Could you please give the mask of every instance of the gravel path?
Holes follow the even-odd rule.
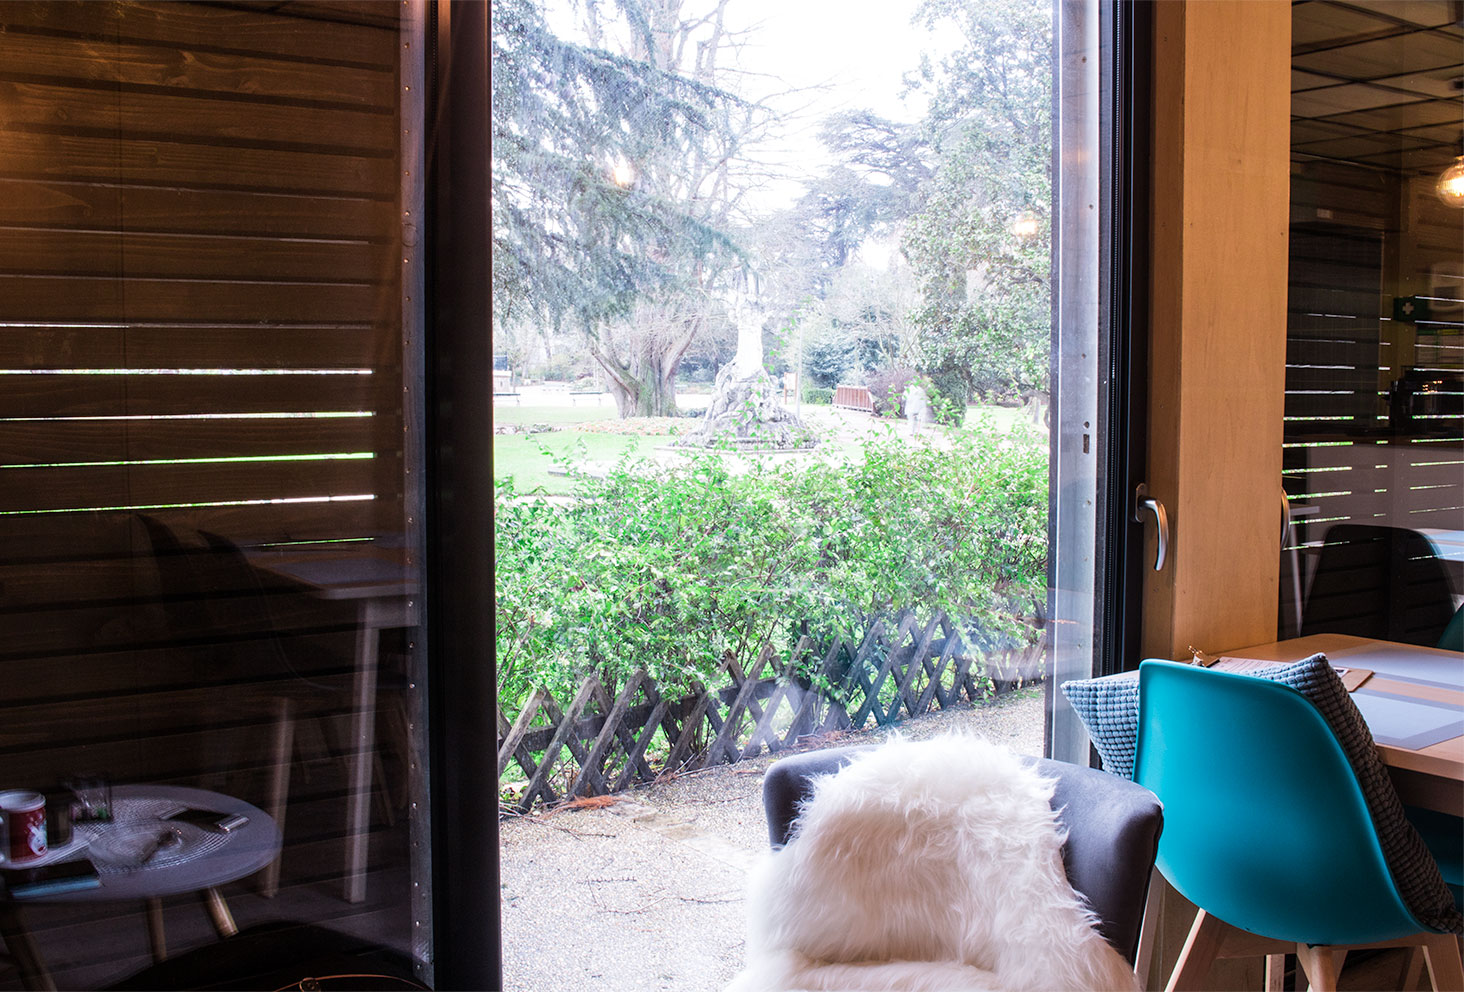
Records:
[[[768,847],[761,803],[762,775],[773,759],[767,757],[683,775],[664,783],[627,791],[609,806],[513,818],[501,824],[504,986],[512,992],[649,992],[708,992],[722,988],[741,967],[743,954],[743,890],[746,871]],[[1017,692],[989,705],[933,714],[898,727],[907,738],[921,739],[952,730],[967,731],[1005,744],[1018,753],[1041,755],[1043,742],[1043,694],[1040,688]],[[839,744],[883,740],[888,729],[847,736]]]

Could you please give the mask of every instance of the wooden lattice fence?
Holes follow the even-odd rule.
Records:
[[[614,696],[595,677],[587,677],[565,707],[543,689],[533,691],[512,722],[498,710],[498,774],[513,796],[508,803],[520,812],[574,798],[613,793],[668,772],[695,769],[791,748],[801,740],[827,733],[890,724],[940,708],[980,703],[994,694],[1042,677],[1046,636],[1029,646],[982,652],[972,647],[949,618],[941,614],[922,625],[908,613],[891,622],[875,621],[857,646],[838,638],[824,650],[814,679],[798,678],[816,648],[810,637],[801,638],[786,659],[767,644],[747,671],[730,655],[719,670],[716,689],[696,684],[691,694],[667,699],[647,674],[636,672]],[[523,781],[505,782],[511,763],[522,772]],[[655,761],[648,756],[658,735]]]

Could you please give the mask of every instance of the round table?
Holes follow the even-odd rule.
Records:
[[[282,835],[273,818],[253,805],[225,794],[200,789],[174,786],[126,785],[112,788],[114,819],[109,823],[75,823],[73,844],[30,864],[38,865],[92,857],[101,884],[97,887],[15,898],[0,898],[0,932],[17,961],[24,986],[34,989],[56,988],[19,914],[25,903],[69,903],[144,900],[147,904],[151,949],[156,962],[167,958],[161,897],[183,893],[200,892],[218,935],[231,937],[238,929],[217,886],[251,875],[273,862],[281,851]],[[141,865],[132,866],[101,857],[111,833],[134,827],[158,827],[163,816],[186,809],[199,809],[246,816],[249,821],[224,835],[187,822],[168,823],[182,841],[177,849],[163,848]]]

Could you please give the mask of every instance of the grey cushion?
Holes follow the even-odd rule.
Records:
[[[1416,829],[1408,821],[1366,723],[1324,655],[1318,654],[1302,661],[1272,666],[1246,674],[1292,686],[1315,705],[1330,726],[1357,777],[1395,883],[1406,906],[1421,923],[1435,930],[1460,933],[1464,923],[1435,861]],[[1126,673],[1122,676],[1063,684],[1062,689],[1089,730],[1107,771],[1132,778],[1138,711],[1138,673]]]
[[[1136,752],[1139,694],[1138,671],[1133,671],[1103,678],[1063,682],[1060,688],[1086,727],[1095,749],[1101,758],[1104,770],[1124,778],[1132,779]]]

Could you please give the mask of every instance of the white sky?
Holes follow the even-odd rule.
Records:
[[[755,209],[769,209],[789,203],[802,192],[795,178],[819,173],[827,162],[816,134],[821,120],[835,111],[867,108],[893,120],[915,120],[924,109],[923,96],[901,101],[902,75],[918,67],[921,50],[935,51],[942,39],[910,24],[917,0],[731,0],[727,12],[729,29],[751,28],[736,66],[753,75],[746,77],[744,97],[755,100],[789,89],[801,91],[778,98],[772,104],[788,123],[783,141],[756,152],[758,159],[796,163],[793,180],[771,183],[757,200]],[[579,37],[567,12],[572,0],[545,0],[553,28],[564,36]],[[687,12],[703,9],[697,0],[686,0]],[[607,16],[613,11],[613,3],[605,2]]]

